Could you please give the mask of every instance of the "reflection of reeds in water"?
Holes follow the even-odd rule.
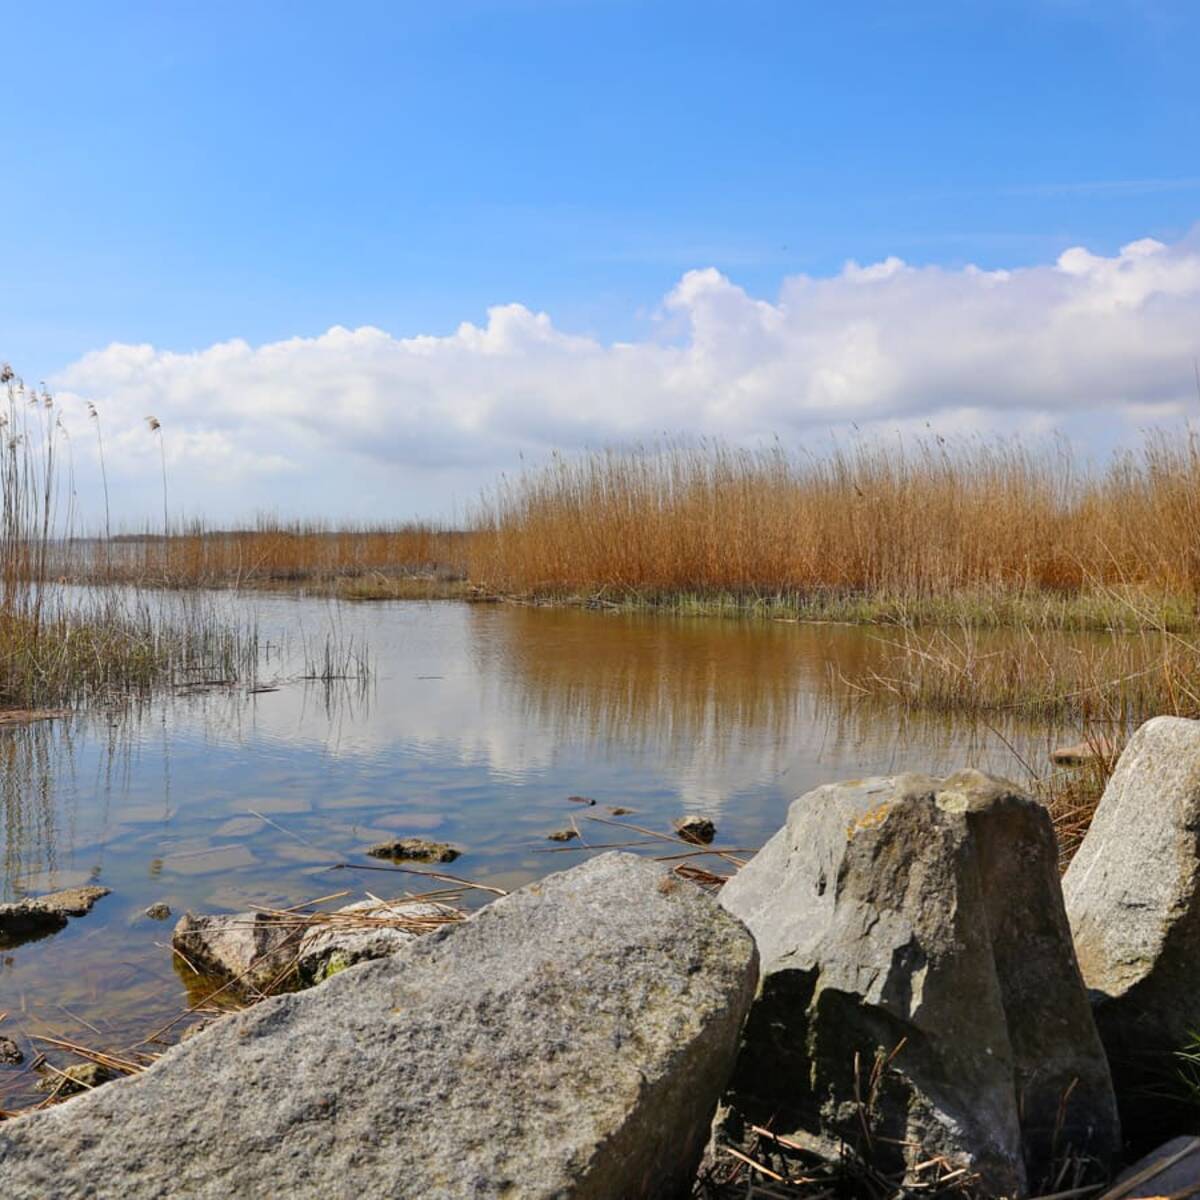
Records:
[[[910,745],[919,745],[923,769],[964,765],[945,754],[971,754],[975,760],[1012,761],[1011,753],[987,728],[938,716],[908,715],[892,706],[862,704],[844,681],[885,669],[888,649],[871,632],[849,626],[735,622],[622,614],[605,616],[566,610],[476,610],[475,652],[489,673],[512,683],[527,721],[551,729],[557,742],[597,747],[611,742],[702,754],[715,764],[750,747],[770,747],[782,757],[819,746],[853,754],[856,747],[871,745],[877,755],[894,743],[898,760],[911,762]],[[1008,724],[1007,735],[1024,744],[1038,732]]]
[[[56,867],[58,843],[58,801],[63,792],[57,780],[64,748],[69,755],[70,731],[63,725],[40,722],[32,725],[11,727],[0,731],[0,838],[3,848],[3,873],[0,879],[0,899],[12,899],[17,893],[19,880],[34,872],[52,872]]]
[[[554,729],[557,740],[673,744],[732,739],[752,732],[782,736],[798,718],[798,711],[823,675],[823,661],[809,638],[799,642],[782,627],[750,627],[732,623],[621,616],[606,617],[567,611],[517,609],[479,612],[475,652],[489,672],[518,684],[516,699],[527,718]]]

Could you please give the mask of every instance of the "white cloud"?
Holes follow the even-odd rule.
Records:
[[[464,323],[450,335],[398,338],[372,326],[257,346],[236,339],[188,354],[141,345],[113,345],[80,358],[54,381],[79,445],[86,445],[84,399],[97,403],[110,444],[109,474],[123,488],[117,506],[130,519],[147,510],[157,451],[143,420],[151,412],[163,422],[172,494],[192,511],[228,516],[273,506],[285,511],[367,516],[443,509],[450,489],[467,498],[519,455],[674,433],[712,434],[746,442],[778,435],[791,442],[848,425],[891,428],[929,421],[937,428],[1043,428],[1098,414],[1111,433],[1124,422],[1171,418],[1195,402],[1192,360],[1200,351],[1200,244],[1187,240],[1171,247],[1145,238],[1108,257],[1073,247],[1052,264],[1001,271],[910,266],[895,258],[863,266],[851,261],[836,277],[789,277],[774,300],[757,299],[712,268],[687,272],[665,299],[645,340],[610,344],[559,330],[549,316],[512,303],[493,307],[483,325]]]

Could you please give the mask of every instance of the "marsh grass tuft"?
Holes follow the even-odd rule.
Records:
[[[56,570],[75,518],[71,480],[63,488],[59,475],[60,460],[69,446],[52,397],[46,390],[28,389],[8,364],[0,365],[0,559],[0,707],[27,709],[54,708],[87,700],[119,701],[158,685],[202,672],[234,678],[253,673],[259,655],[255,630],[228,627],[211,606],[195,600],[167,607],[109,588],[70,589]]]

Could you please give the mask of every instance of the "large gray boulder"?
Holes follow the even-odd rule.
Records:
[[[1109,1055],[1130,1133],[1161,1138],[1194,1123],[1194,1108],[1189,1115],[1170,1103],[1171,1092],[1180,1092],[1175,1054],[1200,1032],[1200,722],[1160,716],[1138,728],[1120,757],[1087,832],[1064,878],[1063,887],[1080,966],[1093,998],[1095,1017]]]
[[[665,1198],[686,1192],[706,1139],[713,1109],[729,1075],[742,1022],[755,991],[757,958],[749,932],[701,891],[630,855],[609,853],[501,899],[470,919],[418,939],[393,957],[343,970],[318,988],[265,1001],[169,1052],[143,1075],[113,1083],[51,1110],[0,1125],[0,1193],[8,1200],[185,1196],[225,1200],[228,1196],[481,1198]]]
[[[848,1143],[888,1171],[904,1171],[937,1154],[978,1174],[984,1193],[1013,1196],[1042,1183],[1055,1156],[1068,1148],[1107,1160],[1120,1146],[1111,1081],[1073,952],[1058,879],[1056,840],[1047,811],[1012,785],[973,771],[962,771],[942,780],[914,774],[822,786],[792,803],[787,823],[723,890],[720,904],[747,923],[756,938],[762,961],[762,987],[749,1021],[717,1137],[749,1142],[752,1124],[820,1149]]]

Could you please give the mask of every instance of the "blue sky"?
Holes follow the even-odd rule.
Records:
[[[1072,246],[1118,262],[1120,247],[1149,238],[1190,262],[1200,204],[1200,90],[1195,86],[1200,7],[1191,3],[995,2],[841,4],[494,0],[424,4],[135,3],[28,5],[1,0],[7,49],[0,131],[8,184],[0,193],[0,357],[80,400],[96,399],[128,433],[130,515],[139,511],[137,413],[158,400],[185,496],[188,461],[196,463],[196,505],[218,441],[270,438],[270,428],[238,429],[236,405],[209,403],[220,382],[143,355],[89,371],[80,364],[113,344],[191,355],[237,338],[255,348],[371,326],[397,339],[452,335],[463,321],[485,329],[494,305],[547,314],[557,336],[661,346],[697,344],[696,309],[667,302],[690,272],[712,270],[747,297],[782,306],[789,279],[834,280],[849,259],[866,265],[897,256],[911,269],[1048,269]],[[240,482],[223,503],[291,508],[313,493],[297,484],[319,443],[317,414],[351,425],[373,404],[385,429],[398,408],[400,425],[373,447],[369,424],[338,442],[321,502],[357,509],[344,480],[370,478],[363,505],[463,495],[518,453],[641,432],[593,411],[576,427],[544,399],[547,379],[523,368],[489,404],[509,413],[500,426],[470,409],[471,371],[447,380],[363,365],[360,346],[324,348],[354,381],[343,404],[333,383],[278,409],[275,462],[228,461]],[[806,404],[804,422],[764,415],[714,426],[705,407],[738,408],[747,391],[724,377],[699,383],[686,402],[641,395],[637,404],[662,420],[735,436],[835,427],[837,406]],[[988,408],[988,396],[879,406],[882,422]],[[1160,380],[1124,398],[1139,412],[1165,412],[1174,401]],[[1035,379],[1008,425],[1056,415],[1063,405],[1037,405]],[[870,396],[854,393],[846,417],[871,418]],[[447,458],[440,483],[423,474],[430,459]],[[260,361],[246,394],[272,385]],[[852,325],[880,321],[874,301]],[[294,372],[277,390],[303,389]]]

